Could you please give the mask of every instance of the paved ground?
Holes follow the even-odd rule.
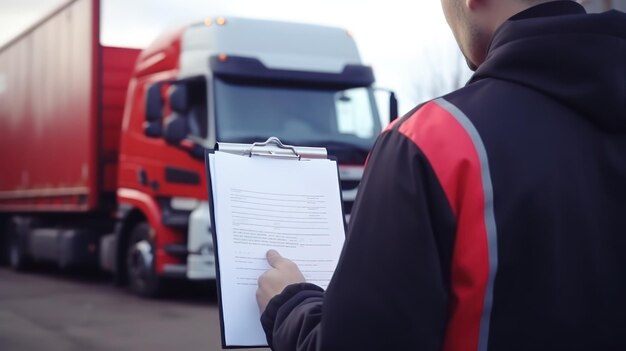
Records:
[[[218,311],[215,295],[211,287],[198,285],[182,286],[170,298],[159,300],[147,300],[138,298],[121,289],[112,286],[107,277],[90,274],[68,274],[50,270],[18,274],[4,267],[0,267],[0,349],[4,351],[25,351],[38,350],[55,351],[116,350],[168,351],[221,350]]]

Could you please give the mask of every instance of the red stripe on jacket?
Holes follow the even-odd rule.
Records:
[[[485,198],[482,184],[480,159],[471,138],[465,129],[450,113],[435,102],[430,102],[421,108],[399,127],[399,131],[415,143],[422,151],[430,163],[445,193],[457,220],[457,227],[451,267],[451,283],[450,314],[443,346],[443,351],[477,350],[479,338],[480,325],[489,272],[489,263],[487,233],[485,222]]]

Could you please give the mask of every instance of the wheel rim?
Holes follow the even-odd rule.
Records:
[[[128,252],[127,263],[130,281],[132,286],[139,290],[144,290],[151,275],[153,256],[150,244],[147,240],[142,240],[137,242],[130,247]]]

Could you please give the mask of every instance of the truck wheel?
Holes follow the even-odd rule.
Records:
[[[148,223],[143,222],[136,225],[131,233],[127,249],[126,260],[126,269],[130,290],[138,296],[153,298],[159,296],[161,292],[161,282],[156,273],[154,254],[155,254],[154,245],[150,237],[150,227]]]

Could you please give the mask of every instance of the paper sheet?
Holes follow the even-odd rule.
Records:
[[[339,185],[336,162],[328,159],[302,160],[268,158],[262,156],[244,157],[217,151],[208,157],[211,174],[220,276],[221,300],[226,345],[249,346],[266,346],[266,338],[259,320],[260,316],[255,297],[258,277],[269,268],[265,258],[266,250],[275,249],[282,255],[297,263],[307,281],[326,288],[338,261],[345,237]]]

